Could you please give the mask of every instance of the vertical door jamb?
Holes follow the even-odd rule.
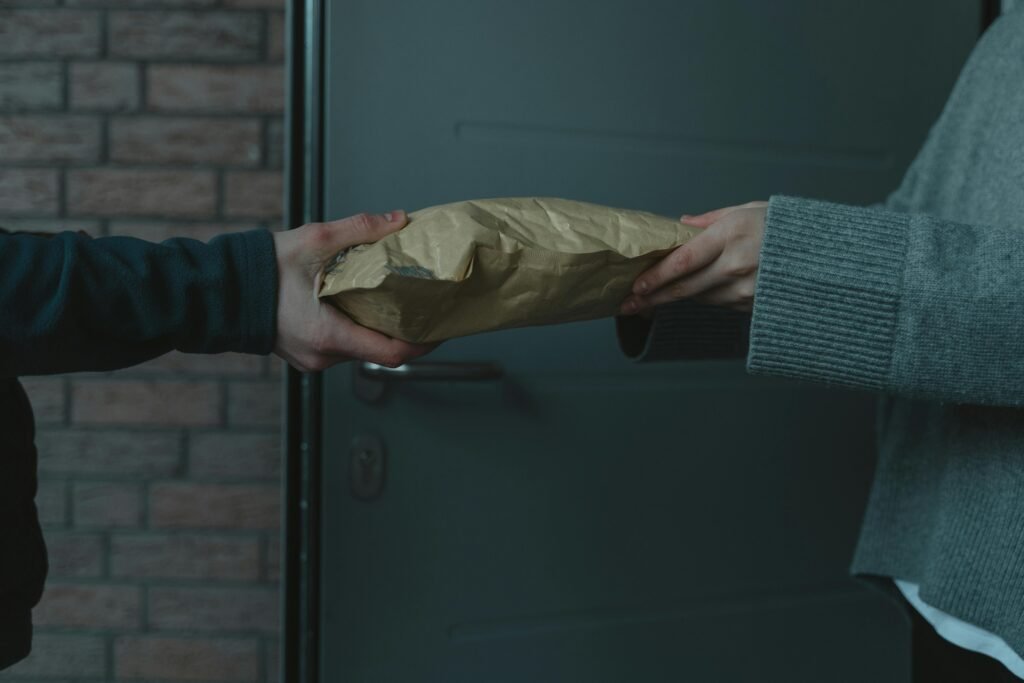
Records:
[[[322,373],[302,373],[288,367],[284,388],[285,420],[283,446],[283,531],[282,650],[280,680],[290,683],[318,683],[320,663],[320,580],[321,502],[320,498]],[[323,157],[322,147],[324,0],[288,0],[286,32],[289,37],[287,60],[288,93],[285,124],[286,192],[285,229],[323,220],[322,187]]]

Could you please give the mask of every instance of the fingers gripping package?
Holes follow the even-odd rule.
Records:
[[[576,201],[542,198],[512,198],[457,202],[413,212],[406,228],[371,244],[357,246],[339,254],[325,270],[320,294],[359,324],[406,341],[422,343],[433,342],[491,330],[592,319],[614,315],[637,277],[671,250],[695,236],[697,229],[669,218],[638,211],[615,209]]]

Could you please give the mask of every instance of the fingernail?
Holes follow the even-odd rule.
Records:
[[[621,307],[620,311],[622,314],[629,315],[634,314],[638,310],[638,306],[634,300],[626,300]]]
[[[391,211],[386,214],[387,222],[401,222],[405,217],[405,210],[396,210],[395,211]]]
[[[634,290],[636,293],[643,294],[647,292],[649,287],[647,281],[638,281],[635,286]]]
[[[693,218],[693,216],[689,214],[684,214],[681,216],[681,220],[683,220]]]

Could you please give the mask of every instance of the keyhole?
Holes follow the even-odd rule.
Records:
[[[374,455],[372,452],[363,450],[358,453],[358,460],[361,471],[361,477],[363,485],[368,485],[372,482],[374,475]]]
[[[359,500],[371,500],[379,496],[384,482],[386,463],[386,456],[383,444],[379,438],[368,435],[360,435],[353,440],[348,474],[352,495]]]

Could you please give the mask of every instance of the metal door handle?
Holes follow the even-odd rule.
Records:
[[[368,378],[403,381],[485,381],[499,379],[503,376],[503,368],[496,363],[442,362],[409,363],[393,368],[369,362],[362,362],[360,368],[361,374]]]
[[[353,391],[359,399],[371,403],[381,399],[389,382],[425,381],[430,382],[477,382],[498,380],[504,376],[504,370],[500,364],[488,362],[419,362],[409,363],[393,368],[369,362],[354,363],[353,382]]]

